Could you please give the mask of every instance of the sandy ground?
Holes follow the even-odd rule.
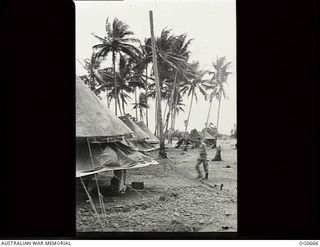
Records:
[[[192,149],[185,151],[168,147],[167,152],[170,161],[160,161],[160,164],[142,168],[127,170],[126,184],[131,185],[132,181],[144,182],[144,189],[140,190],[127,189],[125,193],[119,196],[108,196],[104,184],[108,184],[112,173],[99,174],[99,181],[106,211],[106,215],[101,214],[99,219],[94,213],[85,195],[80,196],[79,191],[77,197],[76,222],[77,232],[84,232],[100,231],[133,232],[174,232],[197,231],[212,232],[237,231],[237,151],[226,144],[222,146],[222,162],[211,161],[215,154],[215,149],[208,149],[209,165],[209,180],[205,181],[196,178],[195,164],[198,154],[198,150]],[[102,212],[96,194],[93,190],[92,195],[98,212]]]

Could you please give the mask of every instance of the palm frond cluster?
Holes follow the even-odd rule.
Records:
[[[116,115],[125,115],[128,104],[128,100],[132,99],[131,95],[134,94],[134,102],[132,108],[136,110],[136,117],[138,121],[138,110],[139,112],[139,120],[144,121],[148,124],[148,98],[155,99],[156,91],[154,76],[154,72],[152,68],[152,59],[151,38],[146,38],[142,41],[134,37],[134,33],[130,29],[128,25],[117,18],[111,21],[107,18],[105,25],[106,34],[103,36],[92,34],[97,40],[97,44],[92,47],[92,54],[90,59],[86,59],[83,65],[87,72],[87,74],[81,77],[88,86],[99,96],[104,92],[108,102],[108,107],[110,107],[110,102],[114,101],[115,111]],[[166,105],[166,109],[164,113],[164,122],[165,133],[167,133],[169,128],[169,122],[171,117],[171,125],[170,129],[174,130],[176,116],[181,112],[185,110],[185,105],[183,101],[184,96],[191,97],[191,104],[189,111],[187,124],[189,120],[193,99],[197,101],[199,92],[205,99],[216,97],[220,95],[226,96],[224,89],[224,85],[230,72],[227,71],[231,63],[226,63],[225,57],[218,58],[213,62],[214,72],[200,69],[200,65],[198,61],[189,61],[190,53],[189,48],[193,40],[188,38],[186,34],[174,35],[170,29],[164,28],[160,34],[156,39],[156,56],[158,65],[160,84],[161,99]],[[102,62],[110,58],[112,66],[102,68]],[[208,75],[213,75],[211,79],[203,79]],[[140,92],[140,96],[137,95],[137,88]]]

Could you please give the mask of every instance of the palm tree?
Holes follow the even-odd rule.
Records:
[[[214,75],[213,76],[211,80],[212,84],[206,88],[210,89],[209,88],[213,89],[213,90],[210,96],[211,102],[210,104],[209,115],[213,98],[215,97],[217,98],[219,103],[218,102],[217,123],[217,133],[215,142],[217,142],[218,129],[219,125],[220,109],[222,96],[226,99],[228,98],[226,94],[224,85],[227,84],[227,79],[230,74],[232,73],[228,71],[228,70],[232,62],[226,62],[226,61],[225,57],[217,57],[215,62],[214,60],[213,65],[213,66],[215,70],[214,72],[209,72]],[[208,123],[208,118],[207,121]]]
[[[165,84],[170,82],[174,82],[175,72],[177,70],[183,73],[183,66],[186,62],[184,57],[182,55],[175,53],[173,47],[178,44],[174,44],[177,42],[177,37],[171,34],[171,30],[164,28],[159,36],[156,40],[156,51],[159,74],[160,83],[160,87],[162,99],[168,100],[169,99],[162,94],[168,94],[165,89],[169,89],[173,92],[172,87]],[[146,48],[145,56],[137,63],[137,67],[142,67],[146,64],[150,62],[152,58],[151,45],[151,40],[149,37],[145,42],[145,50]],[[155,91],[154,92],[150,92],[146,95],[153,97],[155,95]],[[156,88],[154,86],[150,85],[151,90]]]
[[[83,76],[84,82],[89,85],[91,90],[94,91],[99,84],[103,84],[104,82],[99,72],[100,66],[100,59],[97,58],[93,52],[90,59],[85,59],[83,64],[78,60],[85,70],[87,70],[87,75],[85,76]]]
[[[178,82],[184,79],[184,73],[188,65],[187,62],[189,56],[189,52],[188,47],[191,43],[191,39],[187,40],[186,34],[175,36],[170,34],[170,30],[164,29],[160,36],[157,40],[157,44],[159,48],[159,62],[161,70],[160,75],[162,79],[162,89],[164,86],[167,90],[165,94],[168,96],[163,98],[166,99],[167,103],[168,112],[165,118],[164,129],[165,127],[165,136],[168,130],[170,115],[172,120],[172,128],[174,122],[173,113],[173,109],[175,104],[177,104],[177,96],[180,92]]]
[[[149,85],[148,80],[152,79],[154,78],[149,77],[148,74],[148,66],[151,62],[152,64],[152,53],[151,48],[148,43],[148,39],[144,39],[144,43],[143,46],[141,42],[140,41],[140,46],[141,52],[139,60],[144,62],[138,64],[140,65],[139,71],[144,70],[145,75],[145,88],[146,104],[148,104],[148,91]],[[146,125],[148,128],[148,112],[148,108],[146,108]],[[136,96],[135,97],[135,103],[137,103]],[[136,114],[137,116],[137,111]]]
[[[185,103],[184,105],[183,100],[181,93],[177,94],[176,98],[176,102],[173,107],[172,111],[173,111],[172,119],[171,130],[173,131],[175,127],[175,119],[177,118],[175,118],[181,111],[184,112]]]
[[[176,115],[174,110],[172,109],[176,106],[177,106],[180,92],[180,83],[183,81],[188,80],[188,78],[185,72],[186,71],[188,70],[189,64],[187,63],[190,54],[189,47],[192,41],[192,39],[187,40],[187,36],[186,34],[182,34],[180,35],[175,37],[174,42],[172,42],[172,53],[181,58],[183,60],[177,61],[178,69],[175,69],[175,74],[173,84],[173,89],[171,93],[172,95],[169,109],[168,114],[169,116],[171,113],[171,129],[173,132],[175,120]],[[169,120],[168,116],[166,120]],[[168,127],[168,122],[167,125]]]
[[[110,92],[106,95],[110,102],[113,98],[118,106],[119,106],[119,110],[121,115],[126,115],[125,106],[128,103],[127,100],[132,98],[128,94],[133,92],[132,85],[139,85],[139,83],[143,83],[139,79],[140,77],[134,73],[132,69],[134,65],[134,61],[131,59],[124,56],[120,56],[119,67],[119,71],[114,74],[113,68],[108,68],[104,69],[101,73],[106,83],[96,90],[103,90],[104,87],[108,88],[112,87],[111,88]],[[117,83],[116,88],[112,82],[116,76]],[[120,104],[120,100],[121,102],[123,104]]]
[[[147,97],[145,93],[140,93],[139,98],[139,102],[135,103],[134,104],[133,110],[134,109],[139,109],[140,117],[140,121],[143,121],[143,114],[144,116],[143,112],[145,108],[146,111],[149,107],[147,103]],[[136,118],[137,120],[139,119],[137,118]]]
[[[204,97],[206,101],[207,97],[207,94],[204,88],[203,84],[208,82],[209,81],[203,79],[203,77],[209,72],[205,70],[199,70],[199,62],[195,62],[190,65],[191,70],[189,74],[190,78],[190,79],[184,86],[182,90],[186,90],[187,92],[187,96],[191,96],[191,100],[187,119],[185,123],[185,136],[187,133],[187,131],[190,117],[193,103],[194,98],[197,102],[198,99],[196,90],[197,88]]]
[[[134,59],[137,60],[140,52],[135,46],[130,43],[138,42],[138,39],[133,38],[132,36],[134,33],[129,30],[129,26],[115,17],[112,23],[109,22],[108,17],[105,25],[107,35],[103,38],[93,34],[101,43],[92,47],[97,51],[95,56],[105,58],[110,52],[112,55],[112,60],[114,75],[114,92],[116,96],[118,94],[117,89],[116,63],[117,56],[122,56],[125,54]],[[117,116],[117,104],[115,104],[115,113]]]

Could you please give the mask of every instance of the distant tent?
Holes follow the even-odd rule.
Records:
[[[207,144],[210,145],[215,145],[215,138],[204,129],[203,129],[201,133],[201,137],[203,137],[203,141]]]
[[[187,139],[190,139],[192,141],[196,141],[198,137],[201,137],[199,133],[196,129],[193,129],[193,131],[192,129],[190,133],[187,137]]]
[[[202,130],[201,135],[202,136],[204,140],[215,140],[215,138],[205,130]]]
[[[127,116],[123,116],[119,117],[124,124],[131,129],[132,132],[134,132],[135,137],[132,138],[135,140],[144,140],[149,138],[149,135],[142,130],[137,124],[126,115]]]
[[[136,168],[158,163],[146,156],[119,142],[123,136],[133,136],[133,131],[109,110],[104,107],[96,96],[81,80],[77,75],[76,80],[76,177],[80,177],[97,173],[102,171],[111,170],[119,170]],[[113,139],[113,142],[109,142],[110,138],[115,137],[121,137],[118,139]]]
[[[159,139],[156,137],[144,123],[145,122],[139,121],[141,122],[135,122],[148,136],[147,142],[154,144],[156,144],[160,143]]]
[[[97,97],[83,82],[77,75],[76,78],[76,137],[98,137],[119,136],[128,135],[134,132],[129,128],[116,117],[112,112],[102,105]]]
[[[153,151],[157,149],[153,144],[149,143],[148,142],[149,135],[146,133],[132,120],[130,118],[128,115],[119,117],[134,133],[135,137],[125,140],[124,143],[128,145],[134,149],[138,151],[146,152]]]

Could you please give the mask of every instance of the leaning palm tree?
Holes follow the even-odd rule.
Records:
[[[187,34],[183,34],[178,36],[174,36],[170,43],[170,47],[168,47],[168,52],[177,58],[179,58],[175,62],[174,66],[170,65],[172,73],[171,78],[167,78],[168,85],[167,86],[170,96],[167,103],[168,107],[168,112],[166,117],[164,127],[165,125],[165,136],[168,131],[169,121],[171,115],[171,130],[173,131],[175,120],[176,113],[175,115],[174,107],[178,104],[178,100],[180,92],[180,85],[186,78],[186,72],[189,66],[187,62],[190,54],[189,47],[191,43],[192,39],[187,39]]]
[[[178,96],[174,97],[174,96],[179,94],[180,90],[179,91],[180,83],[185,79],[187,79],[185,73],[185,72],[188,68],[188,63],[187,63],[190,54],[189,47],[192,41],[192,39],[187,39],[187,35],[186,34],[182,34],[180,35],[175,37],[174,42],[172,42],[171,52],[177,56],[178,56],[182,59],[178,62],[179,68],[174,70],[174,79],[172,88],[171,97],[170,107],[168,113],[170,114],[171,111],[171,122],[173,125],[175,118],[173,112],[173,107],[177,104]],[[173,127],[172,125],[171,128]]]
[[[117,95],[117,87],[116,66],[116,60],[118,56],[122,56],[125,54],[132,58],[137,60],[140,52],[132,43],[139,41],[131,36],[135,33],[129,30],[129,26],[115,17],[112,23],[109,22],[108,17],[105,25],[107,35],[103,38],[93,34],[101,43],[94,46],[93,47],[96,51],[97,49],[96,56],[105,58],[108,54],[112,53],[112,61],[114,73],[114,85],[115,95]],[[117,104],[115,104],[115,113],[117,116]]]

